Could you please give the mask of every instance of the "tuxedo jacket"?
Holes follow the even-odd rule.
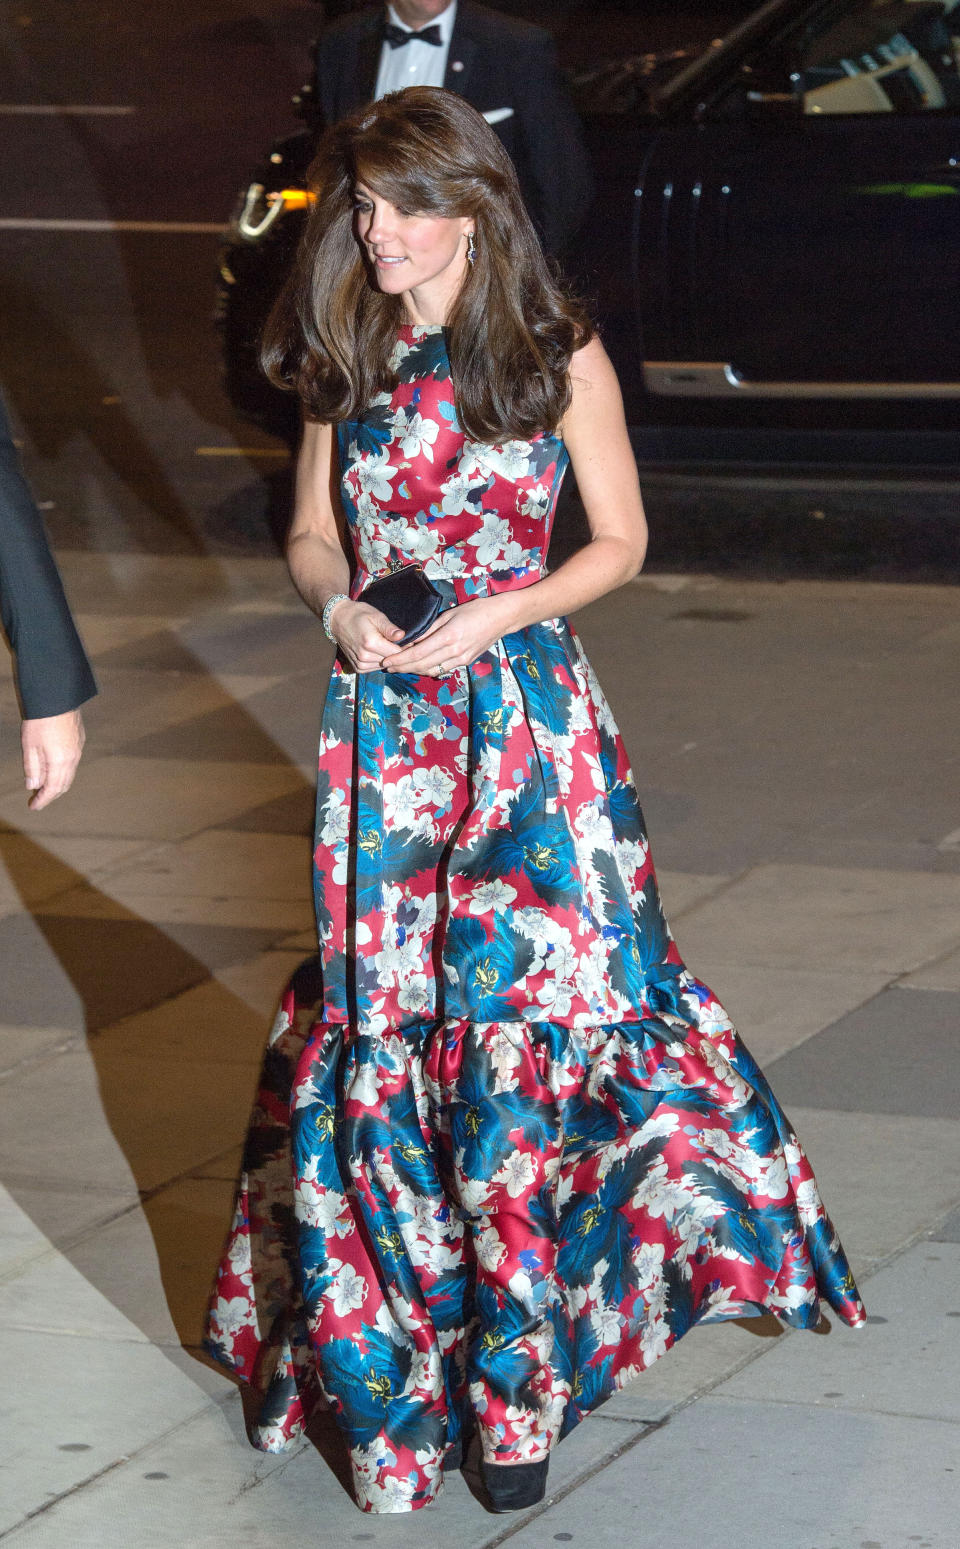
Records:
[[[57,715],[77,707],[97,693],[95,680],[72,618],[39,512],[22,475],[4,406],[0,399],[0,618],[14,657],[17,685],[23,716],[30,719]]]
[[[459,0],[443,84],[482,112],[504,112],[492,125],[515,164],[524,198],[548,252],[563,252],[585,217],[593,195],[593,179],[580,125],[560,78],[553,40],[544,29],[523,23],[468,0]],[[386,9],[378,5],[342,19],[323,32],[316,45],[316,94],[324,127],[374,99]]]

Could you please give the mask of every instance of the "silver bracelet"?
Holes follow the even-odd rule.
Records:
[[[347,594],[334,594],[326,601],[321,617],[322,627],[328,640],[335,641],[330,625],[331,618],[335,609],[341,602],[350,600]]]

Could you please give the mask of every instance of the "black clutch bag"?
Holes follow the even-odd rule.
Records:
[[[420,565],[411,565],[396,569],[389,574],[372,580],[364,589],[358,600],[373,606],[404,632],[401,644],[411,643],[425,633],[443,609],[444,600],[441,594],[424,575]]]

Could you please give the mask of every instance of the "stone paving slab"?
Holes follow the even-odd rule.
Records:
[[[785,1337],[762,1361],[748,1366],[714,1390],[713,1397],[765,1402],[774,1397],[784,1405],[811,1405],[836,1411],[870,1412],[960,1423],[960,1244],[923,1240],[869,1279],[869,1324],[861,1330],[847,1331],[837,1319],[829,1337],[809,1340],[800,1335]]]
[[[658,870],[657,880],[667,918],[671,920],[676,919],[696,904],[720,892],[728,885],[730,878],[725,874],[700,874],[685,872]]]
[[[813,1164],[827,1206],[857,1274],[867,1270],[910,1242],[915,1236],[938,1225],[960,1198],[960,1126],[955,1121],[865,1113],[856,1114],[789,1106],[787,1111]]]
[[[700,954],[725,957],[745,964],[797,969],[849,967],[854,970],[904,974],[960,943],[960,877],[924,873],[891,875],[879,870],[854,870],[798,865],[763,865],[755,868],[715,900],[705,902],[685,915],[679,942],[685,957],[695,964]]]
[[[207,978],[182,994],[171,997],[101,1029],[90,1052],[98,1065],[115,1065],[129,1057],[141,1062],[156,1061],[153,1080],[169,1081],[180,1063],[186,1072],[194,1060],[240,1066],[251,1071],[258,1067],[265,1047],[268,1024],[260,1008],[249,1005],[254,993],[244,997],[214,978]],[[283,953],[285,969],[292,956],[295,967],[300,958]],[[271,986],[280,977],[275,964],[270,979]]]
[[[50,900],[46,906],[49,913],[63,917],[107,919],[125,919],[131,916],[155,926],[187,925],[222,928],[235,931],[257,930],[268,944],[280,935],[306,925],[314,917],[310,896],[302,894],[299,899],[276,899],[267,897],[223,896],[212,897],[208,894],[140,894],[121,882],[113,890],[111,878],[101,878],[102,890],[81,886]],[[237,944],[243,938],[227,936]]]
[[[141,840],[178,840],[301,787],[302,773],[286,765],[224,764],[214,770],[205,762],[117,757],[99,760],[96,756],[81,766],[71,803],[62,802],[30,817],[31,832],[42,845],[45,831],[134,838]],[[6,796],[0,799],[0,817],[15,826],[23,826],[22,798]]]
[[[735,956],[715,961],[710,952],[697,950],[691,962],[698,977],[706,981],[718,996],[750,1050],[763,1067],[879,993],[890,982],[887,970],[834,970],[824,967],[789,967],[745,964]],[[686,938],[685,915],[679,926],[679,934]]]
[[[61,837],[55,851],[53,845],[38,845],[28,834],[7,832],[0,834],[0,915],[6,915],[43,902],[68,890],[78,881],[78,873],[99,870],[139,852],[144,846],[135,840],[93,841],[82,837],[74,838],[72,844]]]
[[[107,614],[97,611],[76,611],[74,616],[89,658],[99,663],[114,649],[167,633],[173,634],[189,621],[186,613],[179,617],[160,614]]]
[[[10,1260],[0,1278],[4,1357],[4,1402],[0,1407],[0,1534],[55,1494],[71,1490],[209,1406],[208,1396],[148,1342],[142,1331],[111,1304],[71,1263],[44,1243],[41,1253],[25,1258],[18,1275]],[[4,1241],[40,1248],[41,1234],[6,1191],[0,1189],[0,1217]]]
[[[163,616],[166,620],[188,619],[247,603],[260,605],[272,599],[287,604],[294,596],[284,562],[280,557],[246,557],[155,554],[144,552],[88,552],[78,549],[62,549],[56,555],[72,606],[78,614],[123,615],[142,613]]]
[[[66,967],[60,962],[41,924],[30,915],[23,912],[0,918],[0,950],[3,962],[17,965],[17,973],[8,972],[0,976],[0,1018],[6,1023],[21,1027],[35,1026],[41,1034],[44,1028],[69,1029],[74,1035],[83,1033],[86,1026],[86,1012],[82,995]]]
[[[79,1042],[82,1036],[79,1026],[73,1028],[2,1024],[0,1028],[0,1079],[8,1075],[19,1066]]]
[[[140,1194],[131,1178],[126,1186],[82,1183],[69,1179],[42,1179],[16,1174],[4,1168],[6,1190],[22,1217],[29,1219],[37,1235],[38,1251],[48,1252],[51,1245],[64,1249],[93,1228],[100,1227],[131,1210],[140,1208]],[[3,1217],[0,1212],[0,1230]]]
[[[900,980],[902,987],[907,988],[950,991],[960,991],[960,948],[935,962],[927,964]]]
[[[312,783],[294,789],[285,795],[239,814],[221,824],[214,824],[214,828],[225,827],[233,831],[247,831],[259,833],[276,833],[301,835],[312,841],[316,801],[315,783],[316,773],[314,769]]]
[[[14,1073],[2,1086],[6,1118],[0,1135],[0,1166],[14,1178],[60,1180],[124,1189],[132,1179],[139,1190],[151,1189],[196,1168],[241,1140],[254,1096],[255,1072],[246,1065],[177,1056],[165,1064],[155,1058],[109,1057],[99,1065],[87,1050],[74,1050]]]
[[[0,979],[0,1016],[11,1024],[72,1026],[95,1030],[205,981],[211,971],[244,960],[271,945],[280,930],[277,925],[267,928],[168,921],[160,928],[118,906],[102,916],[57,913],[9,916],[0,920],[0,957],[20,965],[20,973]]]
[[[931,1232],[931,1240],[943,1242],[960,1243],[960,1209],[954,1212],[938,1227]]]
[[[708,1398],[687,1409],[593,1478],[590,1489],[574,1491],[509,1538],[511,1549],[551,1549],[557,1541],[585,1549],[621,1549],[626,1544],[656,1549],[840,1549],[956,1549],[960,1499],[956,1428],[939,1422],[868,1413],[833,1413],[814,1406]]]
[[[453,1543],[460,1549],[483,1549],[519,1520],[488,1513],[459,1474],[448,1480],[436,1504],[415,1513],[375,1517],[359,1513],[323,1457],[309,1445],[290,1459],[258,1459],[236,1434],[236,1414],[223,1409],[203,1413],[172,1435],[138,1453],[106,1476],[9,1536],[9,1543],[55,1549],[131,1549],[130,1523],[136,1523],[137,1549],[183,1543],[194,1549],[266,1549],[284,1543],[297,1546],[378,1542],[396,1549],[437,1549]],[[640,1424],[597,1419],[579,1426],[553,1460],[554,1489],[569,1488],[586,1479],[627,1441],[644,1432]]]
[[[783,1337],[779,1325],[771,1318],[727,1322],[692,1328],[648,1370],[611,1398],[599,1412],[606,1418],[640,1420],[657,1424],[697,1394],[708,1391],[747,1364],[763,1356],[773,1341]]]
[[[205,831],[175,845],[156,846],[146,858],[110,869],[108,883],[111,896],[122,900],[125,894],[140,896],[151,894],[218,898],[277,899],[302,902],[305,892],[309,895],[311,876],[311,844],[298,836],[241,832],[220,829]]]
[[[96,1288],[99,1295],[122,1314],[156,1346],[201,1347],[206,1304],[233,1212],[234,1180],[184,1177],[154,1193],[142,1203],[72,1241],[66,1251],[70,1264]]]
[[[0,1471],[0,1531],[4,1533],[55,1495],[77,1490],[106,1468],[169,1431],[179,1429],[210,1404],[210,1400],[147,1342],[75,1337],[61,1331],[54,1335],[9,1329],[4,1335],[4,1377],[8,1393],[20,1395],[17,1405],[5,1404],[0,1416],[0,1445],[4,1458]],[[84,1381],[72,1381],[65,1391],[63,1369],[83,1371]],[[58,1549],[72,1549],[71,1538],[52,1536],[45,1541]],[[131,1539],[131,1524],[125,1523],[127,1549],[139,1539],[139,1525]]]
[[[772,1064],[766,1073],[783,1103],[857,1112],[907,1114],[930,1118],[957,1118],[957,1088],[950,1075],[955,1071],[960,1038],[960,992],[890,988],[826,1028]]]
[[[256,674],[224,674],[217,678],[207,675],[199,664],[192,670],[106,670],[94,663],[101,694],[83,711],[90,745],[102,754],[164,730],[215,712],[242,706],[248,699],[281,681],[276,675]]]

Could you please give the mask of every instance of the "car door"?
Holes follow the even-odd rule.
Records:
[[[929,406],[960,399],[960,13],[955,0],[852,0],[845,4],[799,8],[802,20],[739,61],[736,69],[687,120],[664,125],[643,172],[638,233],[638,275],[647,391],[706,402],[773,400],[807,405],[824,425],[837,413],[837,400],[893,408],[899,423],[928,422]]]

